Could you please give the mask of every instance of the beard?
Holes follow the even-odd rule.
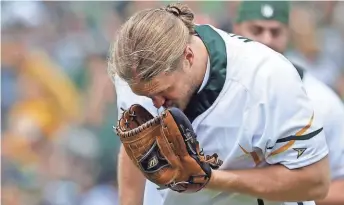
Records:
[[[199,86],[192,82],[190,82],[190,86],[189,84],[188,88],[183,95],[183,96],[179,101],[173,102],[172,101],[172,106],[184,111],[188,105],[192,97],[196,94],[199,89]]]
[[[187,73],[183,73],[183,74],[179,79],[180,81],[185,82],[183,87],[181,88],[179,98],[174,100],[172,100],[165,105],[164,108],[174,107],[179,109],[183,111],[186,109],[189,103],[193,96],[197,94],[197,92],[200,88],[201,85],[197,83],[197,81],[195,78],[195,76]]]

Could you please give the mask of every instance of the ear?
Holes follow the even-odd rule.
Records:
[[[190,66],[190,68],[193,64],[194,57],[194,53],[192,49],[189,45],[187,45],[184,51],[184,53],[185,59],[189,62]]]

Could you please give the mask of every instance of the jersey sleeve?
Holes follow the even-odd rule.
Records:
[[[256,119],[259,119],[260,129],[254,134],[259,137],[254,138],[253,146],[263,151],[265,161],[269,164],[281,164],[290,169],[300,168],[314,163],[325,157],[328,153],[328,149],[323,129],[323,123],[321,117],[314,113],[314,110],[311,102],[307,95],[303,85],[301,79],[293,65],[282,56],[268,60],[262,64],[262,71],[257,75],[263,75],[262,82],[259,82],[260,90],[258,100],[251,108],[251,112],[255,113]]]
[[[116,95],[117,100],[117,104],[118,114],[119,112],[118,118],[120,118],[121,117],[122,109],[127,109],[133,104],[139,104],[148,110],[153,116],[157,116],[158,112],[158,111],[154,106],[151,99],[147,97],[141,96],[139,96],[133,93],[128,84],[117,76],[115,76],[113,80],[114,81],[117,97]]]

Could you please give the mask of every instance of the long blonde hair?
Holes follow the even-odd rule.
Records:
[[[188,6],[179,3],[175,3],[159,9],[149,9],[141,11],[135,14],[123,25],[118,34],[116,41],[111,45],[108,71],[110,76],[117,75],[126,81],[131,84],[137,81],[148,81],[162,72],[170,72],[176,69],[180,66],[183,53],[186,46],[190,39],[190,36],[195,33],[193,20],[195,16]]]

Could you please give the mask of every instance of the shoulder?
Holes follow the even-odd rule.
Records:
[[[206,35],[214,37],[214,35],[216,35],[222,39],[226,45],[226,46],[230,52],[235,52],[236,50],[235,49],[231,49],[233,45],[234,46],[246,46],[241,48],[250,47],[254,46],[253,47],[257,46],[257,50],[258,49],[260,48],[265,49],[266,46],[257,42],[242,36],[232,33],[227,32],[221,29],[209,24],[198,24],[194,26],[197,33],[202,33],[202,35]]]
[[[228,34],[223,31],[218,29],[219,35],[221,35],[225,43],[227,59],[227,75],[226,79],[230,81],[234,81],[238,82],[248,89],[248,91],[259,90],[264,87],[265,84],[267,89],[270,83],[281,83],[286,86],[293,84],[302,85],[300,74],[292,63],[282,55],[278,53],[266,46],[260,43],[252,41],[243,37],[232,34]]]
[[[271,100],[272,96],[288,95],[291,97],[294,95],[305,95],[306,93],[302,81],[298,72],[292,64],[285,57],[278,53],[271,50],[264,50],[264,52],[258,53],[253,57],[247,56],[239,61],[239,69],[235,69],[234,75],[232,75],[236,80],[241,82],[254,97],[260,99],[259,101],[263,102],[266,100]]]
[[[312,114],[312,107],[304,86],[299,74],[293,65],[283,56],[272,51],[270,55],[262,56],[261,58],[252,60],[248,63],[241,59],[239,65],[234,64],[230,65],[228,69],[229,73],[226,80],[224,98],[229,99],[233,99],[231,103],[234,104],[233,101],[240,103],[242,107],[245,106],[246,113],[256,114],[261,112],[260,116],[274,115],[278,113],[286,119],[291,118],[296,112],[302,118],[308,119]],[[246,57],[248,60],[250,57]]]
[[[196,32],[201,38],[205,44],[214,45],[218,47],[224,47],[223,52],[227,58],[227,67],[230,67],[229,71],[235,71],[239,69],[246,73],[250,72],[250,67],[257,67],[265,61],[272,59],[281,59],[279,54],[268,47],[260,43],[236,34],[226,32],[220,29],[208,24],[204,24],[200,25],[196,25],[195,28]],[[285,58],[281,61],[285,62]]]

